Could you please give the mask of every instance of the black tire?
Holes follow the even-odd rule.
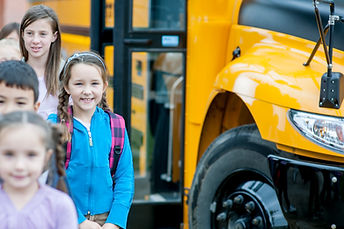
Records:
[[[189,225],[191,229],[228,228],[241,228],[234,225],[229,217],[232,213],[227,210],[222,216],[220,214],[223,202],[215,202],[225,198],[242,193],[253,199],[261,209],[259,213],[263,216],[263,221],[261,225],[247,228],[276,228],[271,225],[268,213],[271,209],[265,209],[263,197],[258,192],[254,193],[242,187],[252,184],[256,184],[263,185],[273,197],[273,201],[277,202],[274,210],[280,211],[280,209],[274,189],[272,187],[272,181],[269,170],[267,155],[276,152],[274,144],[261,139],[258,129],[255,125],[245,125],[225,132],[216,139],[209,147],[202,157],[198,165],[193,181],[189,196]],[[226,219],[222,224],[215,221],[222,217]],[[286,224],[283,216],[281,212],[283,219],[281,224]]]

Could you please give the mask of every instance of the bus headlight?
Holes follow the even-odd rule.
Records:
[[[289,117],[293,125],[305,136],[311,140],[323,146],[337,151],[344,152],[344,119],[342,118],[328,116],[309,113],[293,110],[289,110]]]

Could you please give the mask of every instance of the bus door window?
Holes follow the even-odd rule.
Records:
[[[136,176],[139,176],[150,184],[146,189],[143,196],[153,193],[161,192],[178,191],[179,187],[180,171],[181,120],[182,96],[184,80],[183,73],[183,54],[175,52],[134,52],[132,55],[132,71],[131,130],[131,135],[135,170]]]

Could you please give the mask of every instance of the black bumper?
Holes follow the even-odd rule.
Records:
[[[328,165],[302,160],[288,159],[273,155],[268,156],[271,175],[273,180],[279,201],[285,217],[291,228],[303,228],[301,229],[316,228],[322,229],[329,228],[344,228],[344,168],[338,166]]]

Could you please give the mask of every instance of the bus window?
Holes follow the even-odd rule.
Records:
[[[145,184],[146,188],[136,188],[136,197],[141,198],[148,196],[153,193],[159,193],[173,190],[178,191],[180,178],[180,158],[182,106],[182,97],[184,80],[183,71],[183,54],[176,52],[132,52],[132,87],[131,110],[131,142],[134,159],[134,164],[135,176],[143,181],[137,184]]]

